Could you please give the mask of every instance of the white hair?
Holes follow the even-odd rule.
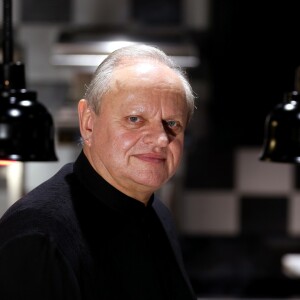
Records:
[[[88,87],[85,94],[85,98],[92,109],[98,114],[102,98],[110,90],[110,84],[115,68],[121,65],[129,59],[142,59],[159,62],[165,65],[176,72],[182,82],[188,107],[188,119],[189,121],[194,111],[194,95],[185,73],[175,62],[162,51],[156,47],[143,44],[132,44],[134,45],[127,46],[114,51],[98,66]]]

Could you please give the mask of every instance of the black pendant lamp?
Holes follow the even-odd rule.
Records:
[[[20,62],[13,62],[12,14],[12,4],[11,0],[3,0],[3,62],[0,66],[0,160],[17,161],[57,161],[54,145],[54,127],[52,117],[44,106],[37,101],[37,93],[26,89],[25,70],[25,66]]]
[[[267,117],[265,124],[265,133],[263,149],[260,160],[264,161],[288,163],[300,163],[300,95],[298,87],[299,85],[299,68],[296,77],[296,90],[285,94],[284,101],[276,105]]]

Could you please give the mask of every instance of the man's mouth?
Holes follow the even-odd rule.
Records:
[[[146,153],[144,154],[139,154],[135,155],[135,157],[143,161],[153,163],[161,163],[166,161],[166,157],[160,154],[152,153]]]

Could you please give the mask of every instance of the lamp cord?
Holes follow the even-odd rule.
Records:
[[[3,3],[3,64],[8,64],[12,62],[13,62],[13,43],[12,22],[12,1],[10,0],[4,0]]]

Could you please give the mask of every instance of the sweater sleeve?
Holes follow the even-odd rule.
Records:
[[[53,242],[43,235],[37,234],[24,236],[15,238],[4,244],[0,249],[0,294],[2,300],[21,300],[29,299],[34,300],[38,299],[49,300],[80,300],[80,289],[72,269],[62,255]]]

